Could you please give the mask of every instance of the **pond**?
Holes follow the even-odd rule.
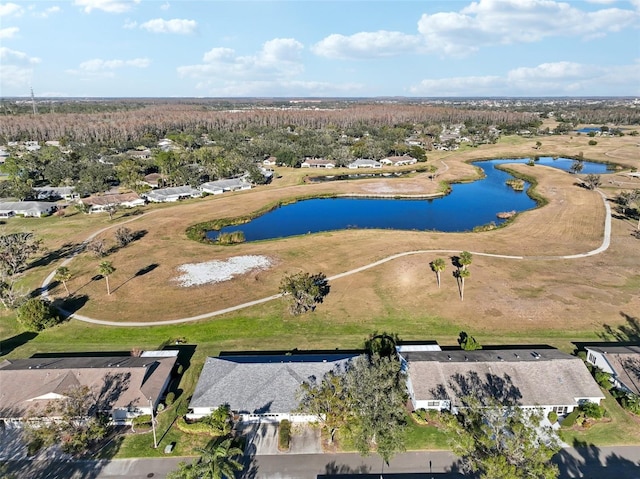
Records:
[[[526,193],[530,185],[526,181],[524,191],[516,191],[505,183],[511,175],[494,167],[499,164],[512,163],[526,163],[530,159],[498,159],[494,160],[479,161],[472,163],[484,170],[485,178],[471,183],[453,184],[449,195],[432,199],[391,199],[369,198],[325,198],[306,200],[280,207],[245,224],[226,227],[218,231],[208,231],[207,236],[214,241],[220,232],[243,231],[246,241],[254,241],[279,238],[335,230],[365,228],[453,232],[469,231],[478,226],[494,223],[498,225],[507,220],[496,217],[498,213],[512,211],[519,212],[534,208],[537,204]],[[568,171],[575,160],[564,158],[541,157],[535,163],[554,167]],[[582,173],[602,174],[607,172],[607,165],[584,161]]]

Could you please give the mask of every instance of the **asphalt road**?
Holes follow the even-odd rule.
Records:
[[[313,479],[331,477],[346,479],[352,477],[378,479],[382,472],[384,479],[449,479],[463,477],[456,472],[457,459],[451,453],[443,451],[411,452],[396,456],[382,471],[382,461],[378,455],[363,458],[356,454],[272,455],[249,458],[249,463],[242,478],[250,479]],[[113,479],[117,478],[138,479],[163,479],[169,471],[175,469],[180,458],[142,459],[103,461],[9,461],[9,474],[13,473],[17,479]],[[640,479],[640,446],[621,446],[617,447],[591,447],[563,449],[553,460],[560,466],[560,478],[611,479]]]

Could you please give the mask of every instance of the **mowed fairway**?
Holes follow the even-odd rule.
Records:
[[[616,328],[631,318],[640,318],[640,241],[631,235],[636,223],[613,215],[611,247],[602,254],[570,260],[553,257],[590,252],[602,244],[605,212],[601,196],[578,185],[578,177],[550,168],[518,164],[508,167],[537,181],[535,193],[548,201],[545,206],[520,214],[508,227],[481,233],[449,233],[379,230],[348,230],[231,246],[201,244],[187,239],[185,229],[196,222],[247,214],[277,200],[317,194],[423,195],[438,194],[439,182],[477,179],[477,171],[465,162],[479,158],[539,156],[578,156],[581,151],[586,160],[609,161],[640,168],[640,141],[636,137],[598,138],[597,146],[589,146],[587,136],[541,137],[542,148],[533,150],[536,139],[508,137],[497,144],[453,152],[430,152],[428,162],[441,168],[436,182],[423,173],[406,179],[379,179],[304,185],[301,176],[317,172],[281,169],[273,184],[250,191],[149,208],[140,216],[123,216],[120,212],[112,222],[104,215],[8,221],[5,230],[30,229],[45,239],[45,245],[52,253],[66,244],[77,244],[102,227],[111,227],[99,235],[112,247],[114,230],[125,220],[132,231],[144,231],[144,237],[107,257],[117,270],[110,278],[112,294],[107,296],[104,279],[95,279],[100,260],[83,252],[68,265],[74,276],[68,286],[78,299],[78,315],[123,323],[161,321],[200,315],[275,294],[283,274],[301,271],[322,272],[329,277],[406,251],[445,250],[523,256],[520,260],[475,255],[466,284],[464,302],[460,301],[449,253],[429,252],[407,256],[331,282],[331,293],[315,312],[301,317],[290,318],[281,299],[189,325],[123,329],[69,323],[41,334],[22,350],[64,350],[63,338],[67,337],[75,350],[126,348],[156,344],[183,335],[188,341],[208,343],[209,353],[221,349],[328,348],[357,346],[373,330],[395,331],[404,339],[437,339],[452,343],[459,330],[467,330],[485,344],[543,342],[568,348],[571,340],[596,339],[606,323]],[[229,281],[186,288],[174,281],[182,264],[226,259],[242,255],[263,255],[272,259],[272,268],[241,275]],[[640,188],[640,181],[616,173],[603,176],[602,192],[613,198],[621,186]],[[60,264],[60,260],[30,269],[24,283],[34,289]],[[428,263],[439,256],[447,260],[440,290]],[[6,321],[0,332],[3,338],[12,335],[16,328]],[[63,298],[64,288],[57,284],[50,294]]]

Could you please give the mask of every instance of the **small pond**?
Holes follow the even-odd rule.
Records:
[[[485,172],[485,178],[471,183],[453,184],[451,194],[433,199],[327,198],[305,200],[278,208],[245,224],[226,227],[218,231],[207,232],[208,238],[215,239],[220,232],[243,231],[246,241],[265,240],[334,230],[371,228],[405,230],[435,230],[445,232],[471,231],[475,227],[491,223],[500,224],[507,220],[497,218],[497,213],[511,211],[519,212],[534,208],[537,204],[525,192],[530,186],[526,181],[524,191],[516,191],[504,183],[512,176],[494,167],[499,164],[512,163],[527,163],[529,159],[499,159],[473,162]],[[568,171],[575,159],[542,157],[535,163],[554,167]],[[582,174],[602,174],[607,172],[607,165],[584,161]]]

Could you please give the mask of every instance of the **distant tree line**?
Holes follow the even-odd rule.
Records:
[[[172,132],[193,134],[198,138],[203,133],[226,131],[238,132],[264,127],[277,128],[290,125],[294,128],[345,130],[351,128],[366,128],[411,124],[425,127],[440,124],[459,124],[470,120],[476,125],[512,125],[519,128],[539,120],[539,114],[526,112],[475,110],[461,108],[407,103],[379,104],[354,103],[319,109],[301,109],[253,108],[245,110],[213,109],[205,104],[166,102],[162,103],[149,103],[139,108],[83,113],[42,112],[37,115],[11,115],[4,109],[5,114],[0,116],[0,142],[34,140],[38,141],[59,140],[74,143],[94,143],[111,146],[143,142],[150,139],[157,140]],[[140,106],[136,100],[134,106]]]

